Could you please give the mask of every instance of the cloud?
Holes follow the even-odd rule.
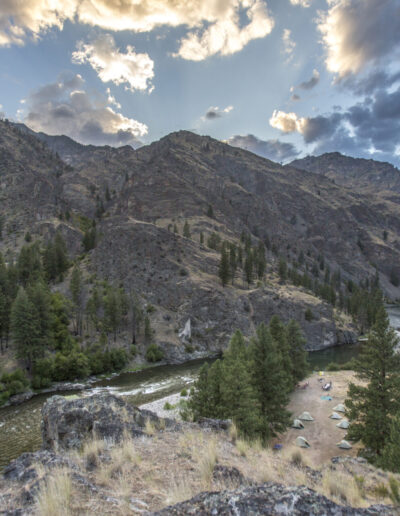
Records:
[[[351,152],[356,155],[373,153],[380,153],[392,162],[400,162],[395,158],[398,147],[398,134],[400,134],[400,86],[392,91],[380,89],[372,96],[368,96],[343,111],[337,111],[314,117],[300,117],[295,113],[287,113],[275,110],[270,120],[272,126],[286,133],[297,132],[301,134],[305,143],[315,145],[313,152],[323,152],[337,150]]]
[[[393,62],[396,51],[399,51],[400,43],[400,3],[396,0],[327,0],[330,7],[327,11],[320,13],[318,28],[322,35],[322,39],[327,52],[326,63],[328,70],[336,74],[341,78],[353,74],[359,74],[367,65],[376,64],[390,58]]]
[[[174,56],[189,60],[200,61],[217,54],[222,55],[228,55],[233,54],[241,50],[252,40],[265,37],[271,32],[274,26],[274,21],[267,8],[265,2],[258,0],[233,0],[218,3],[227,5],[224,15],[202,30],[197,29],[191,32],[181,40],[179,50]],[[244,25],[241,24],[240,15],[240,9],[244,11],[249,22]]]
[[[231,112],[234,108],[230,105],[223,109],[221,109],[217,106],[213,107],[209,107],[206,113],[202,118],[202,120],[213,120],[221,117]]]
[[[133,91],[138,90],[151,92],[153,88],[151,82],[154,76],[154,63],[147,53],[135,53],[133,46],[127,46],[126,53],[121,52],[116,46],[114,38],[109,34],[103,34],[89,44],[84,44],[82,41],[77,44],[78,49],[72,55],[72,61],[77,64],[89,63],[103,82],[112,82],[117,85],[126,84],[125,89]]]
[[[291,31],[288,29],[284,29],[282,36],[282,39],[284,47],[284,52],[287,56],[286,62],[288,62],[292,59],[292,55],[294,50],[296,46],[296,44],[291,38]]]
[[[24,109],[21,113],[24,122],[35,131],[42,131],[48,134],[55,135],[63,134],[71,137],[80,143],[89,144],[118,146],[128,144],[138,146],[140,138],[147,134],[148,130],[147,126],[116,111],[109,105],[116,101],[109,94],[108,100],[101,97],[92,98],[84,89],[84,81],[80,75],[70,76],[62,76],[54,83],[46,85],[33,92],[24,102]]]
[[[285,133],[299,132],[302,133],[303,127],[306,120],[305,118],[300,118],[293,112],[287,113],[283,111],[278,110],[274,110],[274,111],[269,121],[270,125],[275,128],[280,130]]]
[[[320,77],[318,70],[314,69],[313,72],[312,76],[310,79],[299,84],[298,88],[305,90],[310,90],[316,86],[319,83]]]
[[[297,94],[295,93],[291,95],[290,99],[293,101],[298,101],[302,98]]]
[[[273,30],[274,21],[264,0],[147,0],[143,1],[133,0],[29,0],[2,0],[0,7],[0,46],[7,46],[11,44],[23,44],[27,37],[36,39],[52,28],[62,29],[65,21],[78,22],[113,31],[149,32],[158,27],[165,26],[173,27],[186,26],[190,31],[180,42],[179,50],[175,55],[186,59],[198,61],[215,54],[228,55],[239,51],[253,39],[265,37]],[[247,17],[248,23],[243,25],[243,17]]]
[[[312,0],[290,0],[290,2],[292,5],[296,5],[307,8],[310,7],[311,3]]]
[[[231,137],[226,141],[229,145],[242,148],[277,162],[284,162],[289,161],[297,157],[300,153],[293,144],[280,141],[276,139],[264,141],[251,134],[242,136],[236,135]]]

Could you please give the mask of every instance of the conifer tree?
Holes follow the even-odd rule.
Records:
[[[210,367],[208,363],[206,363],[200,368],[199,375],[194,385],[192,393],[190,398],[189,405],[193,415],[195,421],[202,417],[210,417],[209,406],[209,394],[208,373]]]
[[[279,276],[281,280],[281,281],[285,281],[287,278],[287,264],[285,259],[284,258],[280,258],[279,260],[278,271]]]
[[[345,402],[348,409],[348,417],[350,422],[349,439],[361,440],[371,460],[378,460],[390,438],[390,425],[392,417],[398,413],[400,406],[400,357],[395,351],[398,340],[394,331],[389,324],[389,320],[383,304],[376,314],[376,321],[373,326],[358,358],[354,363],[354,368],[357,378],[364,381],[367,385],[357,385],[350,383],[348,391],[348,397]]]
[[[221,280],[223,286],[224,286],[228,283],[230,276],[230,272],[229,257],[225,246],[223,245],[221,250],[221,254],[219,266],[219,276]]]
[[[299,324],[294,320],[290,320],[286,327],[286,335],[292,367],[291,372],[294,384],[296,384],[305,377],[308,371],[309,365],[307,361],[307,353],[305,349],[306,340],[302,334]]]
[[[29,371],[32,371],[34,359],[40,354],[37,346],[39,329],[38,328],[38,321],[35,316],[34,308],[28,297],[26,292],[23,287],[20,287],[16,298],[12,306],[11,313],[11,330],[14,342],[16,346],[17,355],[20,359],[24,360]]]
[[[210,218],[214,218],[214,215],[213,208],[210,204],[209,206],[208,204],[207,215]]]
[[[266,268],[265,249],[264,245],[260,240],[260,242],[257,249],[257,275],[260,280],[264,277],[265,272]]]
[[[230,276],[232,279],[232,283],[233,285],[234,281],[237,265],[236,251],[236,247],[235,244],[230,244],[229,251],[230,274]]]
[[[286,429],[289,423],[290,414],[285,407],[288,402],[287,379],[287,375],[283,367],[282,356],[276,342],[272,337],[268,328],[265,324],[261,324],[257,329],[256,336],[252,339],[251,350],[251,355],[252,359],[251,366],[253,386],[257,396],[261,414],[261,419],[260,432],[264,440],[268,440],[269,438]]]
[[[382,458],[378,462],[378,466],[396,473],[400,473],[400,414],[398,414],[391,420],[390,429],[390,434],[385,445],[383,449]]]
[[[70,286],[70,290],[74,307],[75,321],[75,333],[81,333],[82,319],[81,314],[83,301],[82,276],[79,266],[75,265],[71,275]]]
[[[204,244],[204,236],[203,232],[200,232],[200,244]]]
[[[147,314],[144,321],[144,335],[146,343],[150,343],[152,339],[153,333],[151,326],[150,320]]]
[[[223,381],[221,386],[222,400],[223,406],[226,411],[226,416],[232,418],[238,427],[241,433],[249,437],[256,435],[260,425],[260,414],[259,405],[256,394],[254,390],[250,371],[248,365],[248,359],[243,335],[240,331],[236,331],[231,340],[228,348],[224,355],[224,360],[222,365],[223,371]]]
[[[282,365],[284,372],[286,376],[286,382],[287,392],[291,391],[294,385],[292,374],[293,366],[290,356],[289,346],[288,342],[286,329],[284,325],[278,316],[274,315],[271,319],[269,325],[269,330],[274,341],[281,355],[282,359]]]
[[[186,220],[184,224],[183,231],[183,236],[187,238],[191,238],[190,226],[187,220]]]
[[[253,276],[253,259],[251,251],[248,251],[246,254],[244,269],[245,278],[248,284],[249,287],[252,282]]]
[[[115,342],[118,328],[120,324],[121,318],[121,308],[117,294],[116,290],[113,288],[108,288],[106,295],[104,299],[104,324],[106,331],[113,334]]]

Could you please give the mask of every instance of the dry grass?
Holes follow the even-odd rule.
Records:
[[[198,467],[201,483],[207,490],[211,486],[214,468],[218,461],[217,443],[214,437],[207,442],[205,447],[202,449],[201,454],[198,461]]]
[[[36,514],[39,516],[71,516],[71,507],[72,485],[70,474],[68,470],[61,468],[60,469],[51,471],[38,492],[36,500]]]
[[[281,455],[283,460],[287,461],[290,464],[298,468],[310,466],[310,462],[308,458],[304,452],[297,447],[293,446],[289,446],[283,450]]]
[[[147,418],[145,426],[144,431],[148,436],[154,436],[156,432],[156,429],[154,425],[149,418],[148,420]]]
[[[323,474],[322,481],[322,485],[320,489],[320,492],[329,498],[339,503],[349,504],[354,507],[357,507],[361,505],[361,495],[359,487],[356,480],[351,476],[341,471],[332,471],[328,469]]]
[[[191,498],[195,493],[194,493],[192,484],[188,478],[184,476],[176,474],[174,475],[165,495],[165,505],[173,505],[179,503],[183,501]]]

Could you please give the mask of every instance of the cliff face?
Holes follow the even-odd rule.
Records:
[[[358,281],[374,274],[377,266],[382,287],[391,298],[400,297],[400,290],[388,281],[394,270],[400,277],[400,206],[392,200],[370,193],[361,193],[332,183],[330,179],[313,173],[279,165],[243,150],[185,131],[174,133],[148,146],[138,149],[83,146],[62,137],[47,137],[24,133],[11,125],[0,122],[1,156],[0,181],[3,202],[0,206],[4,229],[0,249],[12,257],[21,245],[26,231],[47,240],[58,229],[66,238],[71,255],[81,253],[82,217],[95,218],[99,237],[98,245],[87,257],[83,265],[88,275],[107,279],[136,293],[157,309],[151,319],[168,360],[177,361],[222,350],[235,327],[249,335],[257,324],[277,313],[286,321],[292,317],[298,319],[306,335],[308,349],[317,349],[351,340],[354,336],[351,325],[336,315],[329,305],[301,289],[280,284],[276,275],[278,255],[295,261],[303,253],[303,268],[311,268],[322,255],[332,274],[339,271],[342,279]],[[216,233],[223,239],[238,243],[242,232],[250,234],[254,246],[260,241],[269,242],[271,250],[267,250],[267,274],[265,284],[245,284],[241,273],[236,276],[233,286],[221,287],[218,277],[219,254],[206,245],[209,235]],[[191,324],[191,342],[183,343],[178,334],[190,318]],[[311,308],[314,316],[313,322],[304,321],[305,308]],[[191,238],[182,237],[185,220],[190,226]],[[201,232],[204,237],[204,245],[199,243]]]

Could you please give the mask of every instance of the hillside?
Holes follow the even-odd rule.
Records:
[[[398,195],[400,194],[400,171],[390,163],[377,161],[370,159],[353,158],[343,155],[338,152],[326,153],[319,156],[308,156],[302,159],[298,159],[291,162],[290,166],[303,170],[319,174],[331,179],[337,184],[360,191],[368,193],[383,193],[385,197],[399,201]]]
[[[279,257],[285,258],[290,266],[296,262],[299,270],[313,274],[315,280],[323,281],[323,275],[336,273],[343,286],[348,279],[357,282],[374,276],[376,266],[386,294],[393,299],[400,297],[400,291],[389,279],[400,274],[400,207],[397,203],[372,194],[349,190],[320,175],[277,164],[246,151],[185,131],[174,133],[148,146],[137,149],[55,144],[59,137],[50,137],[45,143],[1,121],[0,128],[1,153],[1,182],[4,202],[0,206],[4,227],[0,250],[12,258],[23,243],[26,232],[45,241],[58,230],[66,239],[71,258],[80,253],[85,220],[95,219],[98,236],[97,246],[82,258],[81,266],[87,279],[88,295],[94,280],[106,279],[116,285],[122,284],[127,292],[136,292],[146,305],[152,305],[151,323],[156,330],[156,340],[163,348],[168,361],[177,361],[218,351],[225,346],[234,328],[240,328],[247,336],[259,322],[268,320],[275,313],[285,319],[294,318],[299,321],[306,336],[308,349],[317,349],[351,340],[355,331],[346,318],[308,290],[278,281],[277,271]],[[233,285],[222,287],[218,278],[220,252],[206,244],[214,232],[222,240],[238,244],[244,233],[254,247],[263,242],[266,246],[267,273],[263,281],[247,283],[239,266]],[[179,338],[178,333],[189,319],[191,323],[190,341]],[[305,321],[304,314],[308,307],[314,315],[313,321]],[[185,222],[190,226],[190,238],[182,236]],[[120,334],[121,339],[129,339],[127,331]]]

